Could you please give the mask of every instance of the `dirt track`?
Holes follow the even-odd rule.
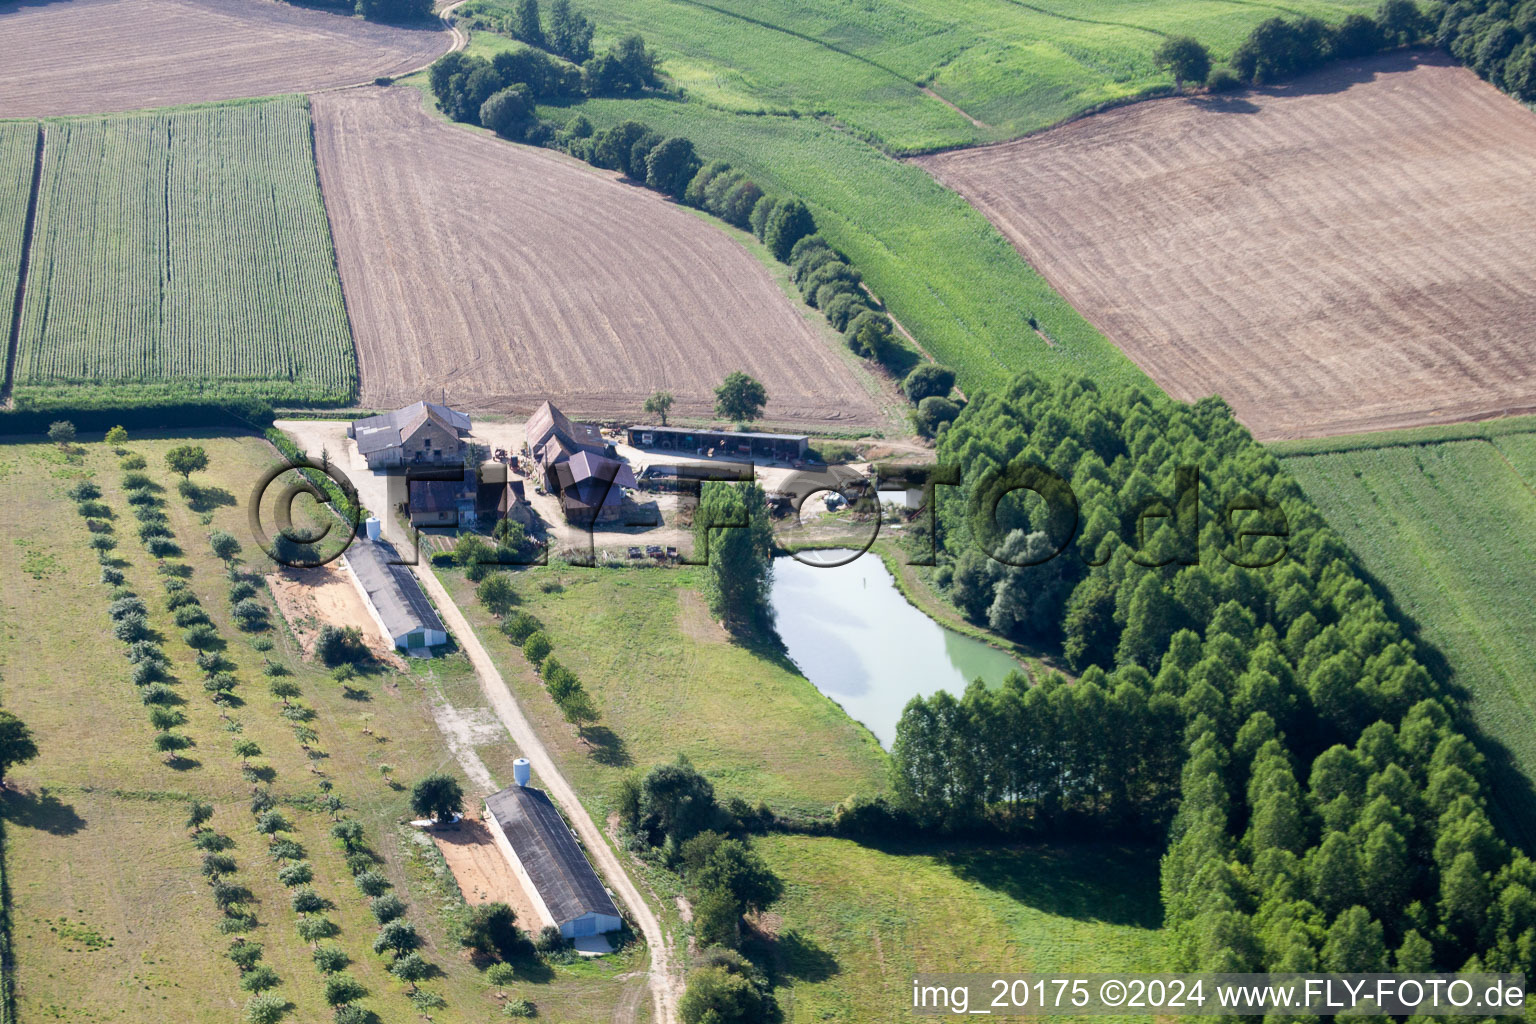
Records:
[[[1232,97],[1161,100],[1102,114],[1020,142],[920,158],[920,163],[976,205],[1065,296],[1176,398],[1221,393],[1260,439],[1324,435],[1475,418],[1536,409],[1536,353],[1531,344],[1536,294],[1536,116],[1439,54],[1392,54],[1334,68],[1286,86]]]
[[[510,144],[431,118],[415,89],[368,89],[313,97],[320,173],[359,356],[362,405],[388,407],[439,395],[470,411],[528,411],[547,396],[569,414],[606,419],[639,416],[644,399],[659,388],[674,392],[676,417],[712,415],[714,387],[732,370],[746,370],[765,384],[770,398],[765,421],[872,426],[883,418],[871,393],[819,329],[816,313],[792,303],[753,255],[728,234],[649,192],[552,152]]]
[[[274,0],[57,0],[48,3],[0,3],[0,39],[6,40],[5,59],[0,65],[0,118],[106,112],[330,88],[402,73],[423,66],[453,45],[456,37],[441,24],[409,28],[383,26],[340,14],[285,5]]]

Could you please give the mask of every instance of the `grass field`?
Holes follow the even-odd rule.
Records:
[[[1330,523],[1346,540],[1442,659],[1441,674],[1467,693],[1474,722],[1493,742],[1494,798],[1506,828],[1529,846],[1536,838],[1532,822],[1532,780],[1536,780],[1536,682],[1530,674],[1536,651],[1536,505],[1536,432],[1435,443],[1386,446],[1391,434],[1382,438],[1383,447],[1287,458],[1286,464]]]
[[[516,571],[519,607],[541,620],[554,645],[554,656],[578,674],[603,714],[591,748],[579,742],[518,650],[499,632],[460,571],[438,573],[475,628],[557,761],[601,821],[611,809],[610,793],[622,775],[686,754],[724,795],[765,801],[777,809],[825,813],[853,792],[873,793],[885,788],[886,759],[872,735],[852,721],[775,651],[753,651],[732,643],[709,615],[697,590],[698,570],[646,569],[605,570],[553,565]]]
[[[78,403],[126,405],[155,397],[257,395],[279,403],[347,401],[355,392],[356,368],[331,240],[314,167],[307,100],[286,99],[114,117],[46,122],[43,165],[15,372],[15,398],[19,408]]]
[[[779,975],[778,997],[788,1023],[895,1021],[911,1012],[910,982],[915,972],[1151,972],[1163,968],[1156,852],[1091,845],[1068,847],[863,847],[847,840],[771,835],[756,842],[771,867],[787,881],[786,896],[764,919],[765,930],[776,935],[767,945]]]
[[[234,838],[238,882],[252,889],[264,959],[283,979],[277,991],[293,1005],[288,1020],[328,1020],[320,976],[295,931],[296,916],[247,806],[252,790],[230,748],[237,737],[197,683],[200,673],[161,600],[160,577],[133,532],[115,455],[98,442],[71,459],[49,444],[0,446],[0,502],[15,519],[0,556],[8,586],[0,597],[0,704],[24,718],[38,736],[40,759],[12,772],[2,809],[20,1021],[235,1020],[244,1001],[212,898],[182,823],[191,796],[215,803],[214,827]],[[267,691],[261,655],[229,621],[222,567],[207,550],[206,533],[220,527],[242,539],[246,569],[266,568],[245,527],[244,497],[275,456],[262,440],[202,438],[213,466],[193,479],[211,487],[209,512],[193,512],[176,493],[162,455],[185,437],[131,441],[163,488],[169,523],[194,572],[189,581],[224,638],[238,684],[229,717],[263,752],[251,761],[276,773],[269,784],[314,867],[316,888],[327,900],[352,972],[371,992],[362,1003],[388,1022],[418,1019],[402,984],[390,978],[370,947],[377,927],[328,833],[330,816],[306,802],[318,793],[311,763],[333,782],[349,813],[365,823],[368,839],[426,941],[425,954],[441,973],[423,984],[448,1000],[433,1019],[467,1024],[499,1016],[496,996],[451,939],[441,908],[454,906],[432,862],[396,823],[409,815],[408,787],[416,777],[456,765],[432,718],[432,708],[445,699],[474,712],[479,688],[463,657],[440,658],[402,673],[368,677],[365,699],[350,698],[322,671],[303,660],[280,625],[271,657],[291,669],[314,716],[311,760]],[[150,625],[162,635],[187,721],[177,729],[195,741],[178,768],[166,765],[153,747],[154,730],[127,673],[122,644],[110,636],[107,602],[85,526],[63,491],[85,474],[97,481],[117,516],[115,533],[128,584],[150,607]],[[607,1023],[626,983],[616,977],[643,964],[643,949],[590,965],[554,968],[546,980],[522,979],[516,987],[550,1020]],[[490,740],[476,750],[497,779],[510,780],[509,743]],[[378,768],[390,763],[404,789],[389,787]]]

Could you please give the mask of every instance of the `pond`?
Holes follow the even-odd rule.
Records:
[[[786,555],[775,560],[771,599],[779,634],[798,669],[822,692],[840,704],[851,717],[867,726],[887,750],[892,744],[902,710],[912,697],[947,690],[958,696],[976,677],[994,686],[1020,667],[1010,654],[944,628],[906,601],[878,556],[867,553],[842,566],[809,566]],[[848,551],[803,552],[802,558],[839,562],[853,553]]]

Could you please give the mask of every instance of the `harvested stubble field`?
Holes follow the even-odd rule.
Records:
[[[396,88],[314,96],[316,152],[359,357],[362,405],[395,406],[445,391],[449,400],[477,411],[526,410],[548,397],[572,414],[608,418],[636,416],[646,396],[662,388],[675,394],[678,417],[712,416],[714,387],[731,371],[744,370],[764,382],[770,398],[765,421],[867,426],[882,421],[876,385],[851,367],[811,310],[793,305],[764,264],[736,239],[656,195],[548,151],[512,145],[431,118],[414,89]]]
[[[380,25],[341,15],[264,0],[82,0],[33,4],[14,1],[0,4],[0,38],[7,40],[7,58],[0,70],[0,118],[108,112],[336,87],[414,70],[450,48],[452,35],[439,24],[406,28]]]
[[[183,110],[48,122],[15,367],[17,405],[78,404],[81,386],[97,388],[102,400],[128,405],[135,396],[188,393],[258,394],[276,401],[340,401],[352,397],[356,370],[331,241],[311,157],[309,112],[304,98],[281,99]]]
[[[1017,143],[921,158],[923,166],[971,200],[1067,298],[1177,399],[1220,393],[1260,439],[1317,436],[1490,416],[1536,408],[1529,326],[1536,318],[1536,190],[1536,120],[1520,105],[1438,54],[1398,53],[1336,66],[1288,85],[1227,98],[1163,100],[1105,114]]]

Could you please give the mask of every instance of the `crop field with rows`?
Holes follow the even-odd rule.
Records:
[[[15,371],[17,407],[100,404],[90,385],[108,386],[116,403],[168,397],[187,399],[257,394],[276,402],[341,402],[355,393],[356,369],[328,225],[314,168],[307,100],[288,99],[136,115],[46,122],[42,173]]]
[[[1286,466],[1407,617],[1418,624],[1421,639],[1437,650],[1451,683],[1466,691],[1476,725],[1503,750],[1493,749],[1495,800],[1514,833],[1530,838],[1530,780],[1536,779],[1536,737],[1529,725],[1536,716],[1536,683],[1529,668],[1536,660],[1536,514],[1536,432],[1424,445],[1414,444],[1287,458]]]
[[[37,126],[29,123],[0,123],[0,330],[7,338],[12,325],[17,280],[23,253],[25,220],[34,172]]]

